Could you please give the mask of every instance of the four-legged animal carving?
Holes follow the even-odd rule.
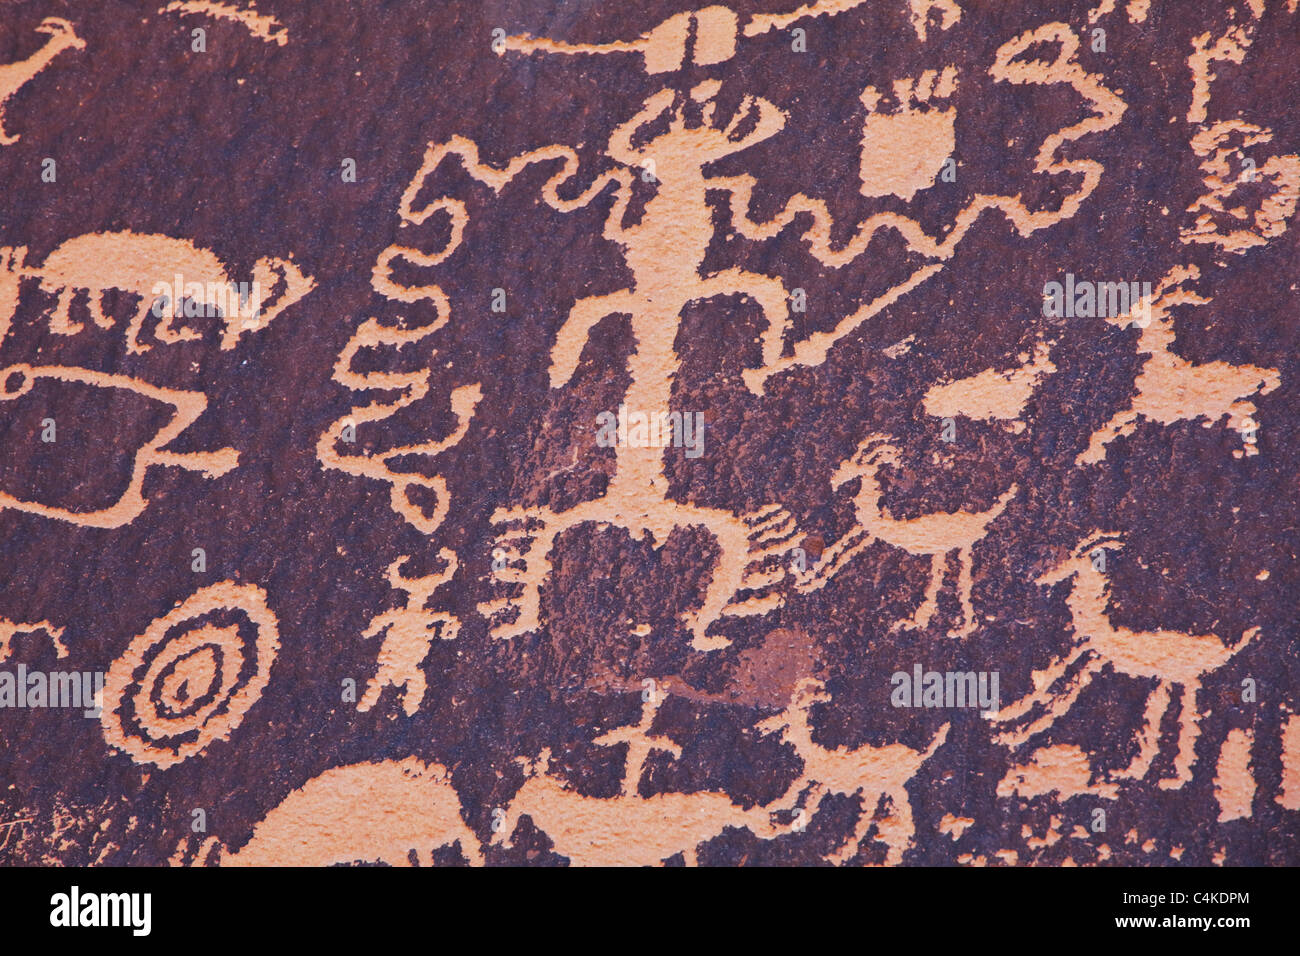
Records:
[[[937,607],[938,592],[942,583],[946,557],[956,550],[959,564],[959,596],[966,623],[954,634],[965,635],[977,627],[972,601],[972,554],[975,544],[984,538],[991,522],[999,516],[1019,491],[1014,483],[989,510],[979,512],[932,513],[912,519],[890,518],[881,504],[880,470],[887,464],[899,464],[898,450],[883,436],[875,434],[866,437],[852,456],[842,464],[831,480],[834,489],[854,479],[859,480],[859,489],[854,497],[856,517],[855,527],[826,551],[817,564],[801,577],[797,587],[805,593],[820,589],[875,539],[913,554],[929,556],[932,563],[926,595],[910,621],[901,622],[898,626],[911,625],[923,630],[927,627]]]
[[[292,262],[275,258],[262,258],[253,267],[253,288],[262,291],[262,298],[253,304],[240,293],[218,256],[183,239],[125,231],[83,235],[66,241],[52,251],[39,268],[25,265],[25,249],[0,249],[0,265],[15,275],[39,277],[42,287],[59,295],[50,328],[60,334],[75,334],[84,327],[70,318],[70,309],[77,292],[86,291],[88,312],[97,326],[110,329],[114,321],[103,312],[102,294],[112,288],[137,295],[141,306],[126,332],[128,354],[139,354],[152,348],[138,340],[151,310],[162,316],[162,304],[170,298],[158,291],[161,286],[170,289],[179,276],[184,296],[207,311],[221,311],[223,318],[222,349],[233,349],[244,331],[260,329],[311,291],[315,283]],[[201,333],[189,327],[175,328],[175,320],[183,317],[180,301],[170,302],[171,321],[159,324],[154,333],[160,341],[171,343],[199,339]],[[285,287],[277,302],[271,304],[275,285],[282,281]]]
[[[292,793],[255,826],[251,840],[237,852],[225,854],[223,866],[326,866],[342,863],[379,861],[395,866],[431,863],[431,850],[456,843],[472,865],[482,865],[481,841],[462,819],[460,798],[450,782],[450,775],[444,767],[410,758],[334,768],[319,775]]]
[[[1197,697],[1203,676],[1218,669],[1251,644],[1259,634],[1258,627],[1245,632],[1237,643],[1228,647],[1215,634],[1196,635],[1175,631],[1137,632],[1112,624],[1108,614],[1109,582],[1093,565],[1090,555],[1099,548],[1122,546],[1113,536],[1100,534],[1084,540],[1072,557],[1038,579],[1046,585],[1071,580],[1067,602],[1079,644],[1048,667],[1033,676],[1035,691],[1000,712],[996,722],[1005,728],[998,737],[1001,743],[1019,747],[1063,716],[1107,663],[1118,673],[1160,682],[1148,700],[1140,751],[1128,769],[1119,775],[1139,779],[1146,775],[1158,750],[1161,715],[1181,699],[1178,745],[1173,778],[1159,780],[1160,788],[1177,789],[1189,781],[1200,731]],[[1051,690],[1070,668],[1086,656],[1085,665],[1069,678],[1062,691]],[[1045,708],[1040,716],[1017,729],[1012,729],[1037,708]]]
[[[619,729],[596,739],[595,744],[629,744],[620,796],[605,799],[583,796],[548,774],[550,752],[545,749],[531,766],[532,774],[510,802],[503,825],[493,837],[493,844],[506,844],[524,814],[553,840],[556,851],[576,866],[653,866],[681,852],[688,865],[695,865],[697,845],[721,834],[726,827],[748,828],[762,839],[770,839],[787,830],[772,823],[769,812],[759,805],[747,810],[734,804],[727,794],[718,792],[660,793],[646,798],[637,794],[645,760],[653,748],[680,755],[680,748],[667,739],[650,735],[649,730],[662,697],[652,692],[644,705],[641,722],[635,727]]]
[[[891,804],[891,815],[878,824],[880,837],[888,846],[886,862],[892,866],[900,863],[914,836],[914,826],[906,784],[946,741],[949,727],[944,724],[924,750],[916,751],[900,743],[879,747],[865,746],[854,749],[827,749],[813,741],[809,712],[814,703],[831,700],[820,681],[809,678],[796,685],[788,706],[783,712],[759,724],[759,730],[777,731],[793,746],[804,763],[803,771],[786,793],[796,794],[808,788],[807,806],[815,807],[824,794],[861,795],[863,807],[854,833],[830,858],[843,863],[852,858],[873,822],[874,797],[886,796]]]

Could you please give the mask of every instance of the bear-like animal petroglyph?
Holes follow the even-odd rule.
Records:
[[[158,324],[155,334],[160,341],[171,344],[201,338],[200,331],[174,323],[187,314],[175,292],[169,296],[159,290],[179,285],[185,297],[206,312],[219,311],[223,314],[222,350],[234,349],[243,332],[261,330],[285,310],[305,297],[316,284],[291,261],[263,257],[253,267],[253,289],[262,291],[260,300],[251,303],[237,290],[228,269],[215,254],[187,240],[128,231],[86,234],[66,241],[50,252],[40,267],[26,264],[26,249],[0,249],[0,264],[11,277],[38,277],[42,288],[59,296],[49,326],[56,333],[69,335],[82,331],[83,325],[71,317],[71,307],[78,292],[87,293],[87,311],[97,327],[111,329],[114,320],[105,314],[102,303],[103,293],[116,289],[138,296],[140,308],[126,330],[127,354],[140,354],[152,346],[139,340],[150,312],[162,318],[164,302],[170,307],[171,321]],[[284,292],[272,303],[276,285],[283,284]]]

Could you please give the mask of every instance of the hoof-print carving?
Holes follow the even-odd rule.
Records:
[[[51,37],[40,49],[24,60],[0,65],[0,146],[11,145],[17,142],[20,136],[10,135],[4,129],[5,109],[8,100],[22,87],[49,64],[58,54],[66,50],[85,49],[85,42],[76,34],[73,24],[65,19],[57,17],[46,17],[35,30]]]
[[[131,523],[147,506],[148,502],[141,492],[146,472],[150,466],[178,467],[215,478],[233,469],[238,464],[238,453],[230,448],[206,452],[167,452],[164,448],[202,415],[208,405],[204,393],[160,388],[128,376],[107,374],[73,367],[55,366],[33,366],[16,364],[0,369],[0,403],[20,398],[28,393],[36,381],[43,378],[104,388],[126,389],[149,399],[169,405],[175,410],[169,422],[144,446],[136,452],[128,487],[112,506],[94,511],[79,512],[25,500],[0,491],[0,510],[7,508],[66,521],[85,527],[116,528]]]
[[[227,581],[198,590],[177,608],[152,623],[113,664],[105,681],[101,725],[107,742],[139,763],[166,769],[202,752],[215,740],[227,740],[265,689],[279,646],[278,621],[267,605],[265,592],[255,585]]]
[[[1001,744],[1019,747],[1046,730],[1069,711],[1081,693],[1107,665],[1116,673],[1159,681],[1148,699],[1139,751],[1128,767],[1111,775],[1112,779],[1144,780],[1159,750],[1161,717],[1179,703],[1177,748],[1173,776],[1158,781],[1162,789],[1179,789],[1190,780],[1200,734],[1198,695],[1203,677],[1222,667],[1257,640],[1259,628],[1248,629],[1231,647],[1214,634],[1198,635],[1175,631],[1136,632],[1111,623],[1109,615],[1109,580],[1094,565],[1094,551],[1122,547],[1119,536],[1098,534],[1084,540],[1072,556],[1039,578],[1039,583],[1051,585],[1068,580],[1071,585],[1066,599],[1078,644],[1073,649],[1033,676],[1034,691],[1016,703],[1003,708],[995,718]],[[1082,660],[1082,667],[1067,675]]]
[[[834,490],[855,479],[860,483],[854,498],[856,526],[826,550],[815,566],[798,576],[797,589],[806,593],[822,588],[876,539],[915,555],[929,556],[931,564],[926,594],[911,618],[896,625],[926,629],[936,610],[948,555],[956,552],[959,566],[958,595],[964,615],[964,625],[952,633],[958,637],[969,633],[978,626],[971,598],[974,546],[986,536],[989,526],[1004,510],[1020,489],[1014,484],[985,512],[938,512],[911,519],[891,518],[881,503],[880,473],[887,465],[899,465],[898,450],[882,435],[868,435],[831,478]]]

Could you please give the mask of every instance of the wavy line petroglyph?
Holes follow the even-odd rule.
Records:
[[[1064,145],[1114,127],[1127,107],[1121,99],[1077,63],[1079,40],[1067,24],[1050,22],[1001,45],[988,72],[997,81],[1023,85],[1068,85],[1085,100],[1092,115],[1047,137],[1035,155],[1034,171],[1041,176],[1072,175],[1082,178],[1077,189],[1063,197],[1057,210],[1030,210],[1019,196],[977,195],[955,217],[946,237],[931,237],[917,221],[893,212],[876,213],[865,220],[839,249],[832,245],[835,224],[825,203],[796,193],[775,216],[763,223],[750,217],[755,180],[747,175],[711,179],[711,186],[729,189],[732,218],[737,232],[753,241],[772,239],[805,212],[812,222],[801,234],[815,257],[830,267],[842,267],[862,255],[878,231],[893,229],[913,253],[948,261],[985,210],[1000,210],[1022,237],[1073,217],[1099,184],[1105,166],[1094,160],[1057,158]],[[896,124],[910,132],[915,127],[938,149],[948,142],[949,110],[917,110],[881,115],[874,112],[879,94],[869,88],[864,94],[868,115],[864,129],[863,192],[911,192],[919,187],[921,172],[939,167],[946,157],[929,154],[918,160],[911,142],[882,135]],[[922,267],[876,300],[838,322],[831,332],[821,333],[795,344],[793,355],[744,374],[751,391],[761,394],[767,379],[796,365],[815,366],[825,361],[831,346],[897,299],[941,270],[942,262]],[[925,101],[935,95],[933,83],[945,91],[957,84],[956,74],[947,70],[922,75],[916,82],[900,79],[899,101],[925,92]],[[1058,45],[1053,61],[1016,59],[1038,44]]]
[[[118,528],[134,520],[149,505],[141,490],[149,467],[176,467],[197,472],[208,478],[217,478],[238,465],[239,455],[232,447],[204,452],[169,452],[163,449],[201,416],[207,407],[207,398],[203,393],[158,387],[129,376],[108,374],[74,367],[14,364],[0,369],[0,402],[16,400],[28,394],[37,381],[44,379],[108,389],[124,389],[173,408],[174,412],[167,424],[146,444],[135,452],[129,484],[115,503],[106,508],[80,512],[19,498],[0,491],[0,511],[6,508],[66,521],[88,528]],[[20,379],[19,385],[12,384],[15,377]]]
[[[616,182],[616,200],[603,228],[605,237],[622,245],[636,282],[630,289],[576,301],[551,351],[551,385],[562,388],[576,370],[588,333],[601,318],[622,312],[632,316],[638,347],[628,363],[633,381],[623,401],[630,407],[667,410],[679,358],[672,349],[682,310],[689,301],[743,293],[759,303],[769,323],[762,348],[767,359],[776,357],[787,318],[785,289],[778,280],[733,269],[702,278],[697,271],[713,233],[702,166],[770,136],[781,128],[781,114],[769,103],[750,97],[726,126],[713,126],[717,83],[698,85],[685,103],[670,89],[651,96],[642,111],[612,133],[608,154],[622,165],[639,168],[650,153],[663,160],[656,173],[661,192],[648,202],[640,224],[626,227],[621,224],[630,191],[629,173],[622,170],[604,174],[574,200],[561,200],[556,187],[576,174],[578,158],[567,146],[546,147],[514,158],[501,170],[480,164],[475,144],[460,138],[430,148],[402,203],[403,220],[418,224],[440,209],[450,215],[453,245],[458,242],[466,221],[463,204],[443,197],[418,210],[411,207],[422,183],[448,155],[459,156],[467,173],[498,192],[529,164],[560,159],[564,166],[543,185],[542,199],[562,212],[580,208]],[[725,646],[726,641],[705,634],[739,589],[752,558],[748,527],[740,516],[668,500],[661,452],[619,445],[614,479],[603,497],[560,513],[544,508],[498,510],[493,521],[506,527],[497,544],[514,552],[523,568],[511,567],[498,577],[503,583],[523,585],[521,597],[489,600],[480,609],[490,616],[514,606],[515,620],[494,625],[498,637],[514,636],[538,627],[539,590],[548,569],[532,562],[544,561],[555,538],[567,528],[595,520],[647,535],[661,547],[673,527],[704,526],[723,549],[701,609],[692,616],[691,626],[696,648]],[[423,266],[443,261],[450,249],[431,255],[395,245],[382,254],[376,268],[376,288],[392,289],[391,262],[399,256]],[[670,127],[639,149],[632,146],[633,134],[666,115]],[[434,288],[397,289],[397,294],[434,296]],[[751,133],[732,139],[742,121],[757,123]],[[738,604],[729,613],[753,613],[750,605]],[[524,524],[526,542],[511,526]],[[696,122],[687,126],[688,110]]]
[[[809,715],[813,704],[832,700],[820,680],[809,678],[799,682],[784,712],[759,724],[757,729],[775,731],[795,748],[805,767],[786,793],[800,795],[798,804],[815,808],[824,796],[838,794],[863,797],[863,806],[855,829],[843,844],[825,858],[843,863],[853,858],[874,822],[880,838],[888,847],[886,864],[898,865],[916,836],[907,784],[947,740],[949,725],[943,725],[924,750],[916,751],[900,743],[874,747],[828,749],[813,741]],[[873,813],[878,801],[872,797],[888,800],[889,812],[882,820],[875,820]]]
[[[820,589],[845,569],[849,562],[877,540],[914,555],[930,557],[929,583],[923,600],[911,618],[894,626],[926,629],[937,609],[939,592],[943,582],[947,557],[956,551],[958,563],[958,594],[965,622],[950,634],[963,637],[978,626],[971,597],[974,546],[987,535],[989,525],[998,518],[1020,490],[1014,483],[984,512],[938,512],[911,519],[894,519],[883,506],[879,474],[888,465],[900,466],[899,450],[882,434],[867,435],[852,455],[840,465],[830,482],[834,490],[856,479],[860,485],[853,498],[856,518],[854,527],[824,552],[817,564],[797,576],[796,588],[806,594]]]
[[[1115,535],[1098,534],[1085,539],[1071,557],[1037,579],[1042,584],[1071,583],[1066,599],[1077,642],[1073,649],[1033,675],[1034,691],[1015,703],[1002,708],[995,719],[1000,743],[1018,748],[1044,732],[1068,712],[1091,681],[1108,665],[1115,673],[1159,681],[1148,699],[1139,749],[1127,768],[1109,774],[1107,780],[1143,780],[1151,769],[1159,750],[1162,715],[1179,704],[1179,729],[1173,776],[1157,780],[1161,789],[1178,789],[1191,780],[1196,744],[1200,736],[1198,693],[1204,676],[1220,668],[1257,641],[1259,628],[1248,629],[1234,644],[1226,645],[1216,634],[1198,635],[1175,631],[1138,632],[1112,624],[1109,615],[1110,582],[1094,567],[1092,554],[1099,549],[1123,547],[1120,539]],[[1053,690],[1064,679],[1061,690]],[[1082,666],[1069,673],[1082,660]]]
[[[72,336],[85,327],[70,316],[73,302],[79,291],[87,294],[86,308],[96,327],[111,330],[115,321],[102,310],[102,294],[117,289],[138,296],[140,308],[126,330],[127,354],[140,354],[153,347],[140,341],[146,319],[170,306],[170,322],[160,322],[154,332],[160,342],[170,344],[201,339],[197,329],[175,326],[175,321],[188,315],[225,309],[221,349],[234,349],[243,333],[260,330],[314,289],[316,283],[291,261],[275,258],[259,258],[253,269],[253,287],[265,291],[260,301],[243,303],[227,268],[215,254],[187,240],[161,235],[140,234],[128,231],[87,234],[70,239],[53,249],[40,267],[26,265],[26,248],[0,248],[0,285],[26,277],[37,277],[43,289],[59,296],[49,324],[52,332]],[[158,289],[180,285],[192,308],[183,310],[180,298],[171,303]],[[272,305],[275,288],[282,284],[285,290]]]
[[[213,741],[228,740],[268,684],[270,670],[279,649],[278,620],[268,606],[266,592],[256,585],[226,581],[200,589],[173,610],[152,623],[111,666],[105,681],[101,724],[106,742],[138,762],[166,769],[204,751]],[[216,619],[233,619],[233,623],[212,623],[213,612],[222,612]]]
[[[84,50],[87,44],[76,34],[73,23],[59,17],[47,17],[34,29],[50,38],[39,50],[23,60],[0,65],[0,146],[11,145],[19,141],[20,136],[8,134],[5,129],[5,108],[10,98],[61,53],[67,50]]]
[[[175,12],[183,15],[188,14],[206,15],[239,23],[243,26],[254,36],[266,42],[284,46],[288,43],[288,31],[280,22],[270,15],[259,14],[252,3],[246,9],[213,0],[175,0],[159,10],[160,13]]]
[[[1280,385],[1280,372],[1274,369],[1216,361],[1199,364],[1192,364],[1171,351],[1176,341],[1172,310],[1179,306],[1210,304],[1212,300],[1185,287],[1201,275],[1196,266],[1174,267],[1159,283],[1154,293],[1126,313],[1105,320],[1122,328],[1133,324],[1141,328],[1137,343],[1138,354],[1146,356],[1134,381],[1137,392],[1128,405],[1093,433],[1088,448],[1079,455],[1075,464],[1093,464],[1103,461],[1112,442],[1134,433],[1141,423],[1149,421],[1164,425],[1201,419],[1207,429],[1227,417],[1227,427],[1238,431],[1258,413],[1250,397],[1267,395]],[[1238,456],[1258,454],[1253,443],[1243,442],[1243,449],[1233,453]]]

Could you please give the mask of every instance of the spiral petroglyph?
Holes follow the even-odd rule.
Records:
[[[279,646],[278,624],[260,587],[227,581],[199,590],[172,612],[154,621],[114,663],[105,682],[102,727],[107,742],[139,763],[168,768],[200,753],[216,740],[228,740],[265,689]]]

